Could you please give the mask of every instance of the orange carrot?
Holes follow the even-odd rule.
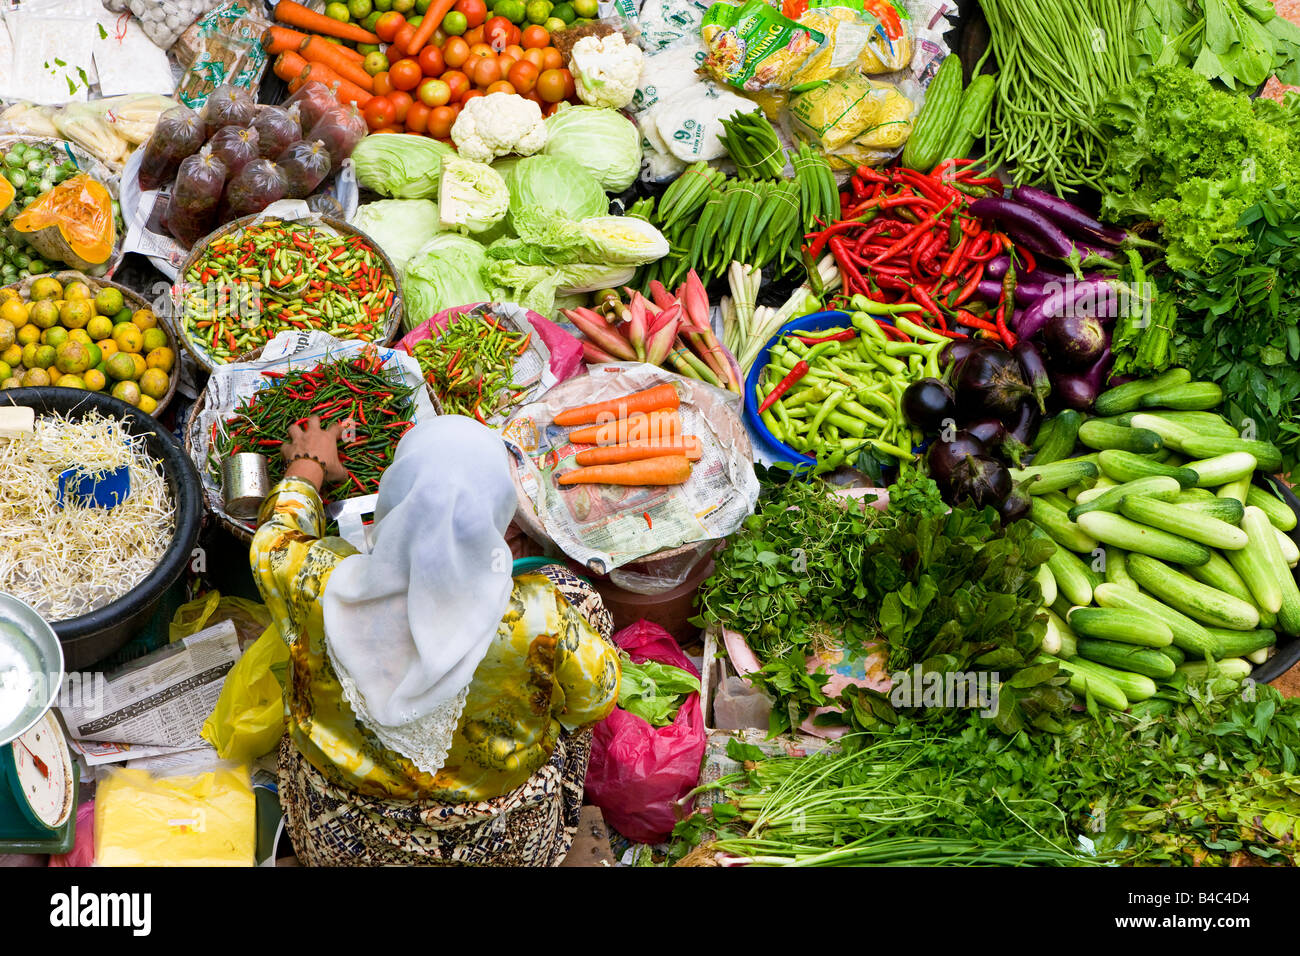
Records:
[[[415,56],[429,40],[444,18],[452,9],[457,0],[433,0],[423,17],[414,35],[408,45],[406,53],[410,56]]]
[[[613,464],[659,457],[682,455],[689,460],[699,460],[702,455],[702,448],[696,436],[684,436],[681,441],[669,443],[637,442],[586,449],[576,454],[575,459],[579,466]]]
[[[276,6],[274,16],[277,21],[302,30],[366,44],[377,44],[381,41],[376,35],[353,24],[340,22],[320,13],[314,11],[293,0],[279,0]]]
[[[299,48],[299,52],[306,60],[327,66],[342,78],[369,92],[373,92],[373,78],[354,61],[341,54],[342,47],[330,43],[318,36],[305,37]]]
[[[321,82],[330,87],[336,98],[342,104],[354,103],[361,109],[372,98],[372,94],[341,77],[330,68],[322,64],[304,61],[305,67],[300,76],[303,83],[315,81]]]
[[[648,412],[659,409],[674,409],[679,407],[679,398],[673,384],[663,384],[620,398],[581,406],[564,410],[554,417],[554,425],[569,426],[597,422],[601,420],[602,413],[623,418],[637,412]]]
[[[678,412],[673,409],[660,409],[649,413],[636,413],[624,419],[612,420],[573,431],[568,436],[569,441],[576,444],[608,445],[641,442],[665,444],[681,440],[682,426]]]
[[[280,53],[275,60],[274,71],[275,75],[287,82],[291,82],[299,78],[308,65],[306,61],[295,51],[287,50]]]
[[[558,481],[561,485],[584,484],[641,485],[674,485],[683,483],[689,478],[691,471],[690,461],[683,454],[642,460],[578,468],[560,475]]]
[[[306,38],[305,34],[283,27],[272,25],[263,32],[260,43],[263,49],[268,55],[275,55],[291,50],[296,51]]]

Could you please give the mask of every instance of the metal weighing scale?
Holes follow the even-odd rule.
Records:
[[[63,730],[51,708],[62,682],[64,661],[61,645],[51,627],[30,606],[10,595],[0,592],[0,853],[60,854],[69,852],[75,839],[78,778]]]

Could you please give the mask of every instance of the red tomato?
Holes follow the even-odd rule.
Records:
[[[514,86],[505,80],[500,80],[489,85],[486,89],[486,94],[500,93],[515,94],[516,90]]]
[[[387,70],[376,74],[373,78],[373,91],[375,95],[382,96],[393,91],[393,87]]]
[[[471,89],[461,96],[460,103],[463,106],[473,99],[484,95],[484,91],[477,89]]]
[[[502,77],[505,78],[518,61],[518,58],[510,56],[507,54],[503,53],[495,57],[500,68]]]
[[[543,109],[543,117],[548,118],[554,115],[562,105],[562,100],[561,102],[551,103],[547,104]]]
[[[494,16],[486,21],[484,25],[484,35],[485,39],[495,51],[504,51],[506,47],[510,45],[510,32],[512,25],[504,16]]]
[[[416,102],[411,104],[406,117],[406,123],[407,131],[422,134],[426,132],[431,109],[422,102]]]
[[[389,71],[389,80],[395,90],[408,91],[416,88],[422,79],[423,75],[416,60],[409,58],[399,60],[391,65]]]
[[[467,42],[472,46],[476,44],[485,42],[485,32],[483,27],[479,26],[467,31],[463,35]]]
[[[451,127],[455,120],[456,113],[450,108],[446,106],[441,106],[432,110],[429,115],[426,128],[429,135],[439,139],[446,139],[450,134]]]
[[[476,57],[481,58],[491,58],[495,59],[496,54],[492,46],[485,43],[479,43],[470,46],[471,59]]]
[[[575,100],[576,96],[576,82],[571,72],[567,69],[562,69],[559,71],[562,75],[565,83],[565,100]]]
[[[458,102],[461,97],[472,86],[466,73],[458,70],[451,70],[444,73],[440,79],[448,86],[450,101]]]
[[[470,29],[479,26],[487,19],[487,7],[484,0],[458,0],[453,9],[465,14]]]
[[[443,52],[438,46],[427,45],[420,50],[417,58],[417,62],[424,76],[429,77],[435,77],[441,74],[446,68],[444,61]]]
[[[397,50],[390,52],[396,52],[399,57],[405,56],[410,43],[416,33],[416,28],[407,23],[403,23],[398,29],[394,37],[393,43]]]
[[[381,15],[375,24],[374,31],[384,43],[392,43],[397,32],[407,22],[400,12],[390,10]]]
[[[363,116],[369,128],[373,131],[377,132],[394,124],[396,117],[396,109],[386,96],[373,96],[367,103],[363,111]]]
[[[564,99],[566,86],[565,79],[561,74],[561,70],[549,69],[541,73],[536,84],[536,89],[541,99],[547,103],[558,103]]]
[[[547,30],[540,25],[532,24],[522,30],[522,46],[526,49],[543,48],[548,46],[550,42],[550,36]]]
[[[514,65],[508,72],[508,80],[518,92],[525,95],[532,91],[538,79],[539,71],[535,65],[526,61],[522,61]]]
[[[448,39],[442,51],[445,65],[456,70],[468,60],[470,54],[468,44],[463,38],[453,37]]]
[[[522,33],[521,29],[517,25],[511,24],[507,40],[508,44],[513,45],[517,45],[521,44]]]
[[[428,108],[445,105],[451,98],[451,91],[447,82],[441,79],[430,78],[423,80],[418,88],[417,95],[420,103]]]
[[[526,50],[522,59],[531,64],[540,72],[543,67],[543,54],[541,49],[535,49]]]
[[[531,101],[537,103],[539,107],[544,108],[548,105],[540,97],[535,88],[526,93],[522,94],[523,98]]]
[[[395,119],[398,124],[405,124],[409,109],[413,103],[413,99],[409,93],[399,90],[386,95],[386,99],[393,105],[395,112]]]
[[[476,86],[483,88],[501,80],[501,68],[494,57],[485,57],[480,59],[474,64],[472,78]]]
[[[516,44],[510,44],[503,52],[507,55],[511,56],[517,61],[521,60],[524,55],[523,47]]]
[[[542,66],[543,70],[560,69],[564,66],[563,56],[556,48],[548,46],[542,49],[543,61]]]

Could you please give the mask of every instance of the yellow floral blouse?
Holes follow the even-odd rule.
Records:
[[[370,797],[417,798],[456,803],[491,799],[514,790],[549,760],[561,729],[573,730],[603,719],[616,705],[620,675],[617,655],[542,573],[517,576],[507,612],[469,687],[466,704],[444,768],[433,776],[418,769],[410,760],[380,743],[355,717],[326,653],[320,600],[333,569],[356,549],[338,537],[321,538],[325,518],[320,498],[310,482],[288,478],[276,486],[262,506],[261,523],[250,548],[254,578],[291,653],[286,698],[288,730],[298,750],[326,778]]]

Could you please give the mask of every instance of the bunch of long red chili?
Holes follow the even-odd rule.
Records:
[[[923,309],[917,316],[937,332],[951,338],[964,338],[975,332],[986,332],[1010,347],[1017,341],[1005,322],[1013,304],[1007,282],[991,317],[987,305],[974,300],[987,263],[1004,251],[1028,256],[1003,234],[987,228],[968,211],[969,199],[1001,190],[1001,181],[974,168],[970,159],[948,159],[929,174],[901,167],[878,170],[863,165],[856,170],[841,197],[841,219],[820,231],[806,234],[806,250],[813,262],[828,248],[842,274],[844,296],[861,294],[881,303],[914,303]],[[1026,271],[1033,271],[1034,263],[1029,256]]]
[[[412,425],[413,389],[393,382],[374,353],[369,350],[352,359],[323,363],[310,370],[264,371],[262,375],[274,381],[273,387],[260,388],[226,420],[224,430],[212,425],[211,443],[221,457],[252,451],[267,456],[269,474],[273,482],[283,477],[285,464],[278,452],[292,424],[303,424],[312,416],[319,416],[322,426],[351,420],[340,443],[339,460],[347,471],[347,477],[322,489],[325,502],[377,492],[380,476],[390,464],[398,441]]]

